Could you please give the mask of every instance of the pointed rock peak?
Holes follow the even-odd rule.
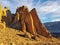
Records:
[[[36,10],[34,7],[32,10]]]
[[[29,12],[29,11],[28,7],[23,5],[23,6],[17,8],[17,12],[20,12],[18,11],[23,12]]]
[[[22,7],[25,11],[29,12],[29,10],[27,6],[22,6]]]
[[[29,12],[34,11],[36,12],[36,8],[34,8]]]

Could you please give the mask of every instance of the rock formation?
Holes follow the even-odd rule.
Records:
[[[35,37],[39,35],[44,35],[42,36],[49,37],[50,39],[51,35],[49,31],[48,31],[44,25],[43,23],[42,25],[42,23],[38,16],[35,8],[30,11],[29,10],[27,6],[21,6],[23,7],[18,7],[15,14],[12,14],[8,8],[6,6],[3,11],[2,22],[5,22],[7,24],[5,25],[13,28],[18,29],[22,31],[26,34],[26,32],[28,32],[35,36]],[[0,10],[0,17],[2,15]],[[13,15],[14,15],[14,16],[13,17]],[[1,19],[0,18],[0,20],[1,20]]]
[[[36,34],[42,35],[46,37],[51,37],[51,35],[49,31],[48,31],[44,25],[43,23],[42,25],[42,23],[38,16],[35,8],[30,11],[29,10],[27,6],[21,6],[23,7],[19,7],[16,11],[16,15],[14,20],[14,24],[15,23],[19,22],[21,25],[22,29],[21,29],[25,34],[27,30],[29,32],[35,36],[38,35]],[[19,26],[18,25],[18,27],[19,27]]]
[[[44,25],[43,23],[42,25],[42,23],[38,16],[35,8],[33,8],[30,12],[30,13],[33,18],[33,22],[36,29],[36,32],[42,35],[47,37],[51,37],[50,33],[46,28]]]

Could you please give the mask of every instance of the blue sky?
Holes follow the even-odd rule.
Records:
[[[43,23],[48,22],[60,21],[60,0],[0,0],[0,5],[1,3],[3,7],[6,6],[8,6],[12,13],[15,13],[17,7],[24,5],[28,6],[31,11],[33,9],[31,8],[36,8],[37,12],[39,17]]]

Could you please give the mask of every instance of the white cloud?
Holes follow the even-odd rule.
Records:
[[[60,21],[60,19],[53,19],[52,22],[59,21]]]
[[[33,6],[32,7],[33,3],[33,0],[20,0],[16,1],[18,0],[13,0],[15,4],[16,2],[17,5],[15,6],[20,6],[25,5],[29,7],[30,10]]]
[[[54,1],[56,2],[50,1],[48,1],[44,3],[43,6],[40,7],[40,11],[43,13],[49,14],[48,13],[58,13],[59,11],[60,14],[60,4],[59,6],[58,2]],[[57,12],[57,11],[58,11],[58,12]]]
[[[17,7],[20,6],[24,5],[28,6],[31,11],[32,8],[36,8],[39,16],[40,18],[40,19],[44,20],[47,19],[48,20],[47,16],[48,17],[52,17],[51,18],[54,22],[54,19],[57,20],[59,19],[56,19],[56,17],[60,17],[60,1],[55,0],[57,1],[49,0],[43,3],[41,3],[41,0],[38,0],[38,2],[36,2],[35,6],[33,1],[35,0],[17,0],[19,1],[15,0],[11,0],[13,1],[13,3],[9,0],[0,0],[0,3],[4,6],[2,7],[7,6],[8,6],[12,12],[13,13],[15,13]],[[49,13],[50,15],[51,16],[48,15]],[[43,21],[42,20],[42,22],[43,22]]]
[[[52,14],[51,17],[52,18],[56,18],[60,17],[60,15],[56,14]]]
[[[0,4],[2,4],[3,8],[5,6],[9,6],[7,7],[11,6],[11,3],[9,1],[5,0],[4,1],[0,0]]]
[[[11,0],[13,1],[13,3],[8,0],[1,0],[0,3],[4,6],[2,7],[7,6],[8,6],[13,13],[14,10],[15,13],[16,8],[20,6],[24,5],[28,6],[31,11],[32,8],[36,8],[39,13],[40,1],[41,0],[38,0],[38,1],[35,6],[34,4],[33,6],[34,2],[33,1],[35,0],[17,0],[19,1],[15,0]],[[12,11],[12,10],[13,10],[13,11]]]
[[[47,20],[46,19],[48,20],[46,22],[51,21],[60,21],[59,16],[60,18],[60,1],[55,0],[57,1],[48,0],[50,1],[47,1],[40,5],[39,9],[39,13],[43,20]],[[43,18],[45,15],[45,19]],[[49,18],[50,20],[47,19]]]

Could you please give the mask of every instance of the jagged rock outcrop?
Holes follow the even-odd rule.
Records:
[[[1,4],[0,6],[0,23],[1,27],[0,28],[3,27],[2,29],[5,29],[6,25],[10,25],[12,21],[12,15],[9,9],[7,8],[9,7],[4,7],[4,9],[3,11]]]
[[[44,25],[43,23],[42,25],[42,23],[38,16],[35,8],[34,8],[30,11],[31,17],[32,15],[34,25],[36,29],[36,31],[37,33],[47,37],[51,37],[51,35],[49,31],[48,31]]]
[[[35,8],[31,10],[30,12],[27,6],[23,6],[18,8],[16,12],[16,15],[13,23],[16,23],[19,22],[22,25],[18,26],[19,27],[21,26],[22,29],[21,30],[26,33],[27,30],[29,32],[35,36],[36,36],[38,33],[39,35],[41,34],[42,35],[46,37],[51,37],[51,35],[50,32],[46,29],[46,27],[44,26],[44,24],[42,24],[41,20],[39,18],[38,16]],[[17,26],[16,27],[17,27]]]
[[[6,23],[6,27],[7,26],[21,30],[25,33],[28,32],[35,36],[35,37],[39,35],[42,35],[46,37],[51,37],[51,35],[49,31],[48,31],[44,25],[43,23],[42,25],[42,23],[38,16],[35,8],[30,11],[29,10],[27,6],[21,6],[23,7],[18,7],[15,14],[12,14],[8,8],[9,7],[5,7],[3,11],[2,22],[5,22]],[[14,15],[14,16],[13,17],[13,15]]]
[[[7,8],[9,7],[5,7],[3,11],[2,22],[5,21],[7,26],[11,24],[12,20],[12,16],[11,11]]]
[[[7,20],[6,21],[7,25],[10,25],[12,22],[12,15],[10,11],[11,10],[7,10]]]
[[[17,11],[20,16],[19,20],[21,23],[23,33],[24,32],[28,31],[29,32],[33,34],[34,35],[36,35],[34,26],[33,25],[33,20],[30,13],[29,12],[28,8],[25,6],[21,6],[23,7],[19,7],[17,10]]]
[[[21,30],[21,22],[19,21],[20,15],[16,10],[15,16],[12,16],[12,22],[11,27],[13,27],[13,28]]]

